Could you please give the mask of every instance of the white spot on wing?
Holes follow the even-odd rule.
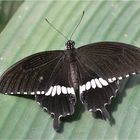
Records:
[[[45,107],[42,108],[46,111],[47,111],[47,108]]]
[[[71,88],[71,94],[75,95],[75,93],[74,88]]]
[[[64,116],[62,114],[61,116],[60,114],[59,119]]]
[[[92,83],[88,82],[86,84],[86,90],[89,90],[91,88],[91,84]]]
[[[78,87],[80,88],[80,95],[83,91],[82,90],[82,86]]]
[[[95,79],[95,81],[96,85],[100,88],[102,88],[102,86],[99,80],[97,79]]]
[[[71,88],[69,87],[68,86],[67,90],[70,95],[71,92]]]
[[[62,87],[59,85],[55,85],[57,86],[51,86],[47,92],[46,93],[43,91],[39,93],[42,94],[40,93],[44,94],[44,92],[46,96],[52,95],[50,96],[55,96],[56,94],[59,95],[62,93],[65,94],[69,93],[70,94],[75,94],[74,88],[72,87],[67,87],[67,88],[63,86]]]
[[[113,81],[110,77],[108,80],[109,83],[112,83]]]
[[[99,108],[97,108],[96,111],[100,111],[102,114],[102,110]]]
[[[59,84],[57,87],[57,95],[60,95],[61,93],[61,88]]]
[[[93,80],[92,78],[91,83],[92,88],[96,89],[94,88],[96,88],[96,84],[94,78]]]
[[[105,80],[101,78],[99,78],[99,80],[103,86],[107,86],[108,84],[109,83]]]
[[[72,88],[68,87],[67,89],[69,94],[75,94],[74,89],[71,87]]]
[[[31,96],[32,95],[36,94],[34,92],[30,92]]]
[[[38,91],[35,93],[39,95],[40,93],[40,91]]]
[[[94,110],[92,109],[87,110],[91,112]]]
[[[122,80],[122,77],[118,77],[119,80]]]
[[[48,96],[51,94],[53,88],[52,85],[45,95]]]
[[[52,92],[51,96],[52,95],[53,97],[56,93],[56,86],[54,86]]]
[[[40,106],[40,102],[36,102],[39,104]]]
[[[134,72],[131,74],[135,75],[137,73]]]
[[[113,77],[112,80],[115,81],[116,81],[116,77]]]
[[[39,78],[39,82],[40,82],[44,79],[43,76],[40,76]]]
[[[81,86],[82,91],[85,91],[86,89],[86,88],[85,84]]]
[[[62,91],[63,94],[67,94],[67,90],[66,87],[63,86],[61,87]]]
[[[109,104],[110,103],[104,103],[104,107]]]
[[[49,113],[52,115],[54,115],[54,112]]]

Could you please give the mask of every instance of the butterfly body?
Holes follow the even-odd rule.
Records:
[[[76,57],[77,53],[76,55],[76,50],[74,46],[75,44],[75,42],[71,40],[69,40],[66,44],[67,49],[65,51],[65,56],[66,60],[69,65],[68,68],[69,66],[69,82],[71,87],[74,87],[74,90],[78,90],[79,86],[79,81],[78,77],[79,79],[78,70]]]
[[[116,96],[119,88],[119,81],[125,78],[135,74],[139,73],[140,69],[140,49],[132,45],[127,44],[123,43],[113,42],[99,42],[91,44],[86,45],[75,49],[75,42],[69,39],[66,44],[66,49],[64,50],[49,51],[37,53],[27,57],[21,60],[12,66],[1,75],[0,80],[0,92],[4,94],[19,94],[30,95],[35,96],[35,100],[40,104],[43,109],[54,116],[54,123],[53,125],[55,130],[60,130],[60,118],[65,117],[74,113],[76,101],[76,98],[79,97],[82,104],[85,106],[86,110],[93,112],[100,111],[104,119],[109,119],[109,114],[106,108],[106,105],[111,104],[111,99]],[[76,95],[77,92],[79,96]]]

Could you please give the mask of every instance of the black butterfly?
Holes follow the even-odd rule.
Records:
[[[76,91],[78,91],[80,99],[86,109],[92,112],[100,111],[104,119],[109,119],[109,114],[106,109],[106,105],[111,103],[111,99],[116,96],[118,89],[119,80],[130,76],[138,73],[140,69],[140,49],[134,46],[122,43],[114,42],[102,42],[90,44],[77,48],[79,49],[74,48],[75,42],[69,39],[66,44],[66,50],[62,51],[61,50],[55,51],[49,51],[37,53],[23,59],[12,66],[0,77],[0,92],[4,94],[18,94],[31,95],[35,96],[35,100],[40,103],[43,109],[54,116],[54,129],[59,131],[60,125],[60,118],[74,113],[74,108],[76,101]]]
[[[16,94],[31,95],[35,96],[35,100],[41,105],[43,109],[54,116],[54,129],[58,131],[60,128],[60,118],[74,113],[76,101],[76,97],[80,98],[82,103],[86,109],[92,112],[100,111],[104,120],[109,119],[109,114],[106,109],[106,105],[111,103],[112,97],[115,97],[119,88],[119,80],[130,76],[139,73],[140,69],[140,49],[128,44],[121,43],[115,42],[101,42],[90,44],[80,47],[77,50],[75,47],[75,42],[71,40],[72,36],[74,32],[77,28],[81,21],[80,21],[72,33],[70,39],[66,43],[66,50],[51,51],[41,52],[27,57],[21,60],[9,68],[0,78],[0,92],[4,94]],[[65,38],[68,39],[58,30],[46,19],[47,22]],[[79,92],[78,96],[75,95]],[[81,18],[82,19],[84,12]]]

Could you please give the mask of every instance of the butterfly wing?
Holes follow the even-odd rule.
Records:
[[[115,81],[111,83],[107,82],[106,80],[102,78],[92,70],[91,70],[87,67],[86,66],[82,61],[77,59],[78,63],[77,63],[79,74],[79,88],[80,98],[82,102],[87,110],[93,112],[100,111],[102,114],[102,116],[105,120],[110,118],[109,114],[105,107],[106,105],[111,103],[111,102],[112,97],[115,97],[117,93],[119,87],[118,86],[118,81]]]
[[[79,48],[77,50],[77,60],[79,61],[78,68],[79,66],[80,78],[80,87],[79,85],[81,100],[86,107],[89,111],[95,111],[100,110],[104,119],[109,118],[109,114],[105,107],[106,105],[111,103],[111,98],[116,96],[118,89],[119,80],[139,72],[140,68],[140,49],[137,48],[133,46],[127,44],[111,42],[99,42],[101,43],[96,43],[87,45]]]
[[[0,91],[1,93],[14,94],[30,94],[32,95],[40,93],[37,91],[42,91],[45,89],[46,91],[48,87],[47,84],[49,77],[52,71],[56,65],[60,60],[63,54],[63,51],[54,51],[56,52],[51,51],[49,52],[43,52],[31,55],[21,60],[9,68],[0,78]]]
[[[58,130],[60,126],[60,117],[73,114],[74,112],[74,108],[76,97],[75,99],[75,94],[74,90],[69,83],[69,64],[65,56],[64,51],[53,51],[49,52],[43,52],[32,55],[18,62],[11,67],[1,76],[0,81],[0,92],[6,94],[22,94],[35,95],[36,98],[35,98],[38,103],[49,113],[54,115],[54,127],[57,131]]]
[[[98,43],[97,43],[86,45],[82,47],[78,48],[78,53],[79,53],[81,57],[82,55],[81,60],[83,57],[83,61],[86,61],[87,66],[94,70],[94,71],[107,80],[109,79],[113,81],[112,79],[117,79],[121,80],[121,79],[129,76],[130,75],[137,73],[139,73],[140,69],[140,49],[128,44],[121,43],[115,42],[100,42]]]
[[[57,64],[55,68],[52,72],[51,77],[49,82],[50,86],[49,90],[48,91],[45,95],[36,95],[36,101],[40,103],[43,108],[43,109],[49,113],[54,115],[54,123],[53,125],[55,130],[60,130],[60,117],[64,117],[68,115],[72,115],[74,112],[74,106],[76,101],[76,97],[74,89],[71,85],[69,80],[70,76],[70,66],[68,62],[67,61],[66,57],[63,57],[60,62],[58,66]]]

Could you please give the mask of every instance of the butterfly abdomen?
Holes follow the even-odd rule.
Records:
[[[78,71],[77,67],[76,62],[71,62],[70,65],[70,78],[71,86],[74,87],[75,90],[78,90],[78,84],[79,86],[78,78],[78,74],[77,69]]]

